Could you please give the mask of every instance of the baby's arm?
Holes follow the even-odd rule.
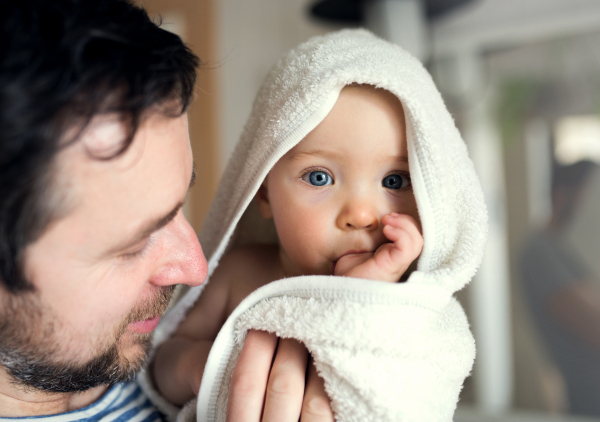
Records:
[[[223,258],[223,262],[214,273],[205,289],[192,309],[172,337],[160,345],[156,353],[152,366],[154,380],[158,389],[163,396],[175,404],[182,405],[197,395],[205,366],[211,346],[226,318],[226,311],[229,295],[230,266]]]
[[[386,243],[382,245],[372,254],[352,254],[341,257],[335,264],[334,275],[341,275],[351,277],[397,282],[415,259],[419,256],[423,247],[423,239],[416,221],[411,217],[405,214],[392,213],[382,218],[383,234],[393,243]]]

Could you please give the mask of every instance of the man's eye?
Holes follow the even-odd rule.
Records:
[[[121,258],[127,260],[131,260],[136,258],[141,257],[147,252],[150,247],[152,243],[152,237],[150,237],[145,240],[139,244],[132,250],[130,250],[120,255]]]
[[[409,176],[405,174],[393,174],[385,177],[382,181],[382,185],[384,188],[396,190],[407,188],[411,185],[411,181]]]
[[[306,174],[301,179],[314,186],[318,186],[318,187],[322,186],[331,185],[333,184],[333,178],[327,173],[323,171],[313,171]]]

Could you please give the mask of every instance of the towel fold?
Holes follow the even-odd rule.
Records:
[[[470,281],[482,258],[487,231],[487,217],[481,189],[465,146],[430,76],[420,63],[399,47],[378,38],[364,30],[344,30],[310,40],[295,49],[277,63],[261,87],[240,141],[230,161],[200,236],[200,240],[209,262],[209,275],[218,266],[219,260],[230,248],[250,243],[278,243],[272,222],[260,218],[252,199],[272,166],[321,122],[333,107],[342,88],[352,83],[367,84],[388,90],[400,99],[405,113],[411,179],[423,230],[424,246],[417,268],[405,283],[391,283],[332,276],[304,276],[275,281],[255,291],[236,308],[218,334],[206,365],[196,408],[198,421],[224,421],[230,377],[247,332],[251,327],[302,341],[311,353],[318,371],[324,380],[337,421],[451,421],[462,385],[473,364],[475,347],[464,312],[452,295]],[[158,326],[155,338],[156,345],[170,336],[201,293],[203,285],[189,290]],[[140,381],[151,396],[156,397],[145,373]],[[162,403],[162,409],[174,418],[178,409]],[[181,418],[188,421],[192,414],[189,404]]]

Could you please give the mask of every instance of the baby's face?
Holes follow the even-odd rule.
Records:
[[[281,245],[281,259],[286,275],[332,274],[333,265],[340,257],[349,253],[373,252],[387,240],[382,231],[381,217],[392,212],[407,214],[419,221],[416,204],[410,180],[405,124],[402,106],[394,95],[386,91],[366,86],[349,86],[343,89],[338,100],[326,118],[295,147],[280,159],[269,174],[262,192],[258,195],[260,212],[266,217],[273,217]]]

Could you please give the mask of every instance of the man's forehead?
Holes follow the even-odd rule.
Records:
[[[67,142],[64,149],[58,154],[55,164],[55,170],[59,173],[71,173],[68,177],[73,178],[75,172],[79,172],[78,176],[85,177],[94,173],[101,174],[105,173],[112,174],[122,171],[132,171],[142,160],[142,156],[146,155],[142,166],[150,159],[161,158],[156,156],[148,157],[146,152],[146,142],[164,141],[165,145],[173,141],[181,141],[182,134],[185,142],[189,142],[187,131],[187,114],[175,117],[167,116],[155,112],[144,117],[138,126],[133,127],[128,119],[122,115],[117,113],[98,114],[94,116],[84,125],[74,125],[68,130],[63,138]]]
[[[185,115],[175,118],[158,115],[148,118],[140,125],[129,147],[122,154],[106,160],[90,154],[90,149],[108,151],[119,147],[127,131],[126,126],[118,116],[100,116],[89,125],[78,140],[60,153],[56,160],[54,169],[55,189],[63,202],[63,217],[78,213],[85,213],[91,218],[109,223],[109,219],[129,220],[154,218],[169,212],[185,199],[192,171],[192,161],[187,130],[187,119]]]
[[[101,177],[104,172],[115,172],[117,165],[117,161],[122,160],[129,151],[125,151],[122,155],[109,158],[117,153],[122,147],[128,132],[125,123],[117,113],[95,115],[84,128],[76,124],[69,128],[63,137],[63,148],[56,157],[51,170],[53,197],[61,197],[60,215],[63,216],[79,203],[89,188],[93,188],[93,178]],[[136,147],[133,142],[128,149],[133,151]]]

